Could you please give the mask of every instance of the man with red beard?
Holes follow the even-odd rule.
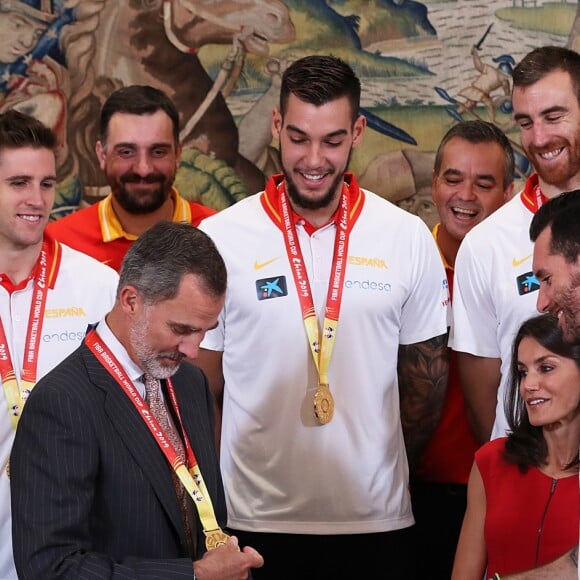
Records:
[[[515,119],[520,126],[522,146],[536,171],[527,181],[522,191],[466,235],[458,252],[455,268],[455,287],[450,345],[458,354],[459,371],[472,428],[481,443],[505,434],[507,425],[503,409],[504,392],[509,375],[511,348],[514,336],[521,323],[536,313],[536,299],[540,284],[531,270],[533,247],[528,234],[530,223],[537,210],[557,194],[580,187],[580,54],[562,47],[545,46],[533,50],[514,68],[512,97]]]
[[[96,145],[96,153],[111,190],[110,194],[99,202],[49,224],[46,230],[56,239],[103,262],[119,271],[124,255],[139,235],[161,220],[191,223],[197,227],[202,219],[215,213],[215,210],[181,197],[173,185],[181,154],[179,139],[179,114],[174,104],[165,93],[155,87],[135,85],[122,88],[112,93],[104,104],[100,116],[100,139]]]

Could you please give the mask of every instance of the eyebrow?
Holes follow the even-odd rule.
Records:
[[[137,148],[141,147],[136,143],[132,142],[121,142],[114,144],[113,149],[125,148]],[[149,149],[159,147],[165,147],[169,148],[173,147],[173,143],[169,142],[157,142],[149,144],[146,148]]]
[[[324,138],[331,138],[336,137],[343,136],[347,134],[347,129],[339,129],[332,132],[325,135],[324,134]],[[309,135],[304,131],[297,127],[290,124],[286,127],[288,131],[293,131],[305,136]]]
[[[548,353],[540,356],[534,359],[533,358],[532,364],[540,364],[550,360],[551,359],[556,359],[556,361],[560,360],[561,356],[554,353],[550,352]],[[518,361],[518,366],[527,366],[526,364],[519,360]]]
[[[192,326],[188,324],[174,321],[169,321],[168,324],[170,326],[175,330],[182,332],[186,332],[190,333],[198,332],[202,331],[202,328],[196,326]],[[216,329],[219,325],[219,321],[212,325],[212,326],[206,329],[208,331]]]
[[[452,175],[460,176],[464,175],[464,173],[456,169],[452,168],[448,168],[441,174],[445,176]]]
[[[442,174],[442,176],[453,176],[464,177],[465,173],[453,168],[447,168]],[[481,180],[481,179],[488,180],[495,183],[496,181],[495,177],[491,174],[476,174],[475,177],[476,179]]]
[[[11,175],[5,178],[5,181],[20,180],[33,180],[36,178],[32,175],[23,174],[19,175]],[[48,180],[52,180],[56,181],[56,175],[52,174],[48,174],[40,178],[41,181]]]

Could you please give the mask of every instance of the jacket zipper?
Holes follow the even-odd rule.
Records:
[[[539,553],[542,533],[550,503],[554,494],[556,487],[557,483],[557,479],[552,479],[552,485],[551,483],[550,493],[546,503],[545,507],[540,523],[537,534],[537,540],[536,547],[535,562],[534,567],[538,567],[539,563]]]

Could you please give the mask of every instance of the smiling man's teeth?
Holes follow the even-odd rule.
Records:
[[[478,213],[474,210],[469,210],[467,209],[454,207],[452,210],[455,213],[460,214],[471,217],[476,215]]]
[[[319,180],[323,178],[324,176],[324,174],[302,174],[305,179],[310,180]]]
[[[39,215],[35,215],[19,214],[19,217],[27,221],[34,222],[40,221],[40,217]]]
[[[563,149],[564,148],[559,148],[559,149],[544,153],[541,153],[540,156],[544,159],[552,159],[556,157],[560,154]]]

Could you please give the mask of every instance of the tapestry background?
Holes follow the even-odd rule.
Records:
[[[175,101],[183,118],[181,136],[184,152],[176,184],[182,194],[219,210],[262,188],[266,177],[280,168],[270,130],[271,110],[277,103],[281,73],[294,59],[310,53],[332,53],[351,63],[363,82],[363,111],[369,124],[363,145],[354,152],[350,168],[357,173],[361,184],[420,216],[431,226],[437,218],[429,190],[435,149],[444,132],[460,119],[484,118],[502,127],[520,154],[518,132],[511,119],[511,68],[534,47],[550,44],[580,48],[580,6],[577,0],[462,0],[430,2],[399,0],[0,0],[0,111],[13,107],[35,115],[57,131],[60,144],[58,159],[59,189],[53,220],[108,193],[94,153],[99,108],[110,92],[125,84],[151,84],[165,90]],[[521,153],[518,157],[518,174],[522,179],[531,169]]]

